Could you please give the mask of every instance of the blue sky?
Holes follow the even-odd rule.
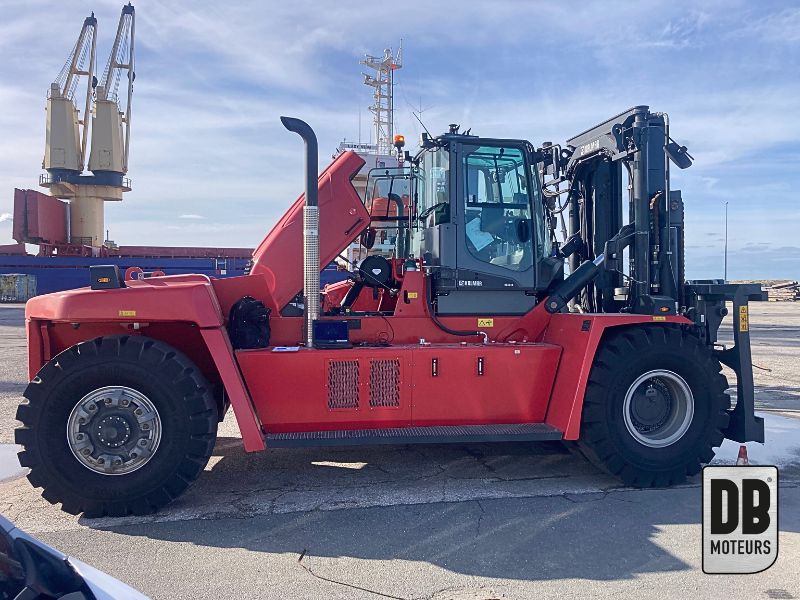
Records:
[[[107,206],[106,219],[112,238],[122,244],[255,246],[303,187],[301,143],[282,128],[277,118],[284,113],[305,119],[318,131],[321,167],[342,138],[357,139],[360,108],[363,138],[367,137],[369,89],[361,84],[359,60],[366,51],[377,55],[403,38],[405,63],[396,80],[397,129],[416,140],[421,129],[409,112],[422,103],[424,122],[435,133],[456,121],[479,135],[561,141],[637,103],[670,113],[672,134],[697,158],[694,167],[674,175],[673,188],[682,188],[687,208],[687,276],[721,277],[724,203],[729,202],[729,278],[800,277],[800,166],[800,7],[797,3],[765,2],[517,2],[507,1],[411,2],[388,4],[383,22],[376,6],[358,2],[253,2],[162,2],[149,0],[137,2],[137,67],[129,174],[135,186],[122,203]],[[98,63],[105,64],[122,2],[0,0],[0,213],[11,213],[13,187],[36,188],[43,150],[45,93],[75,41],[83,18],[94,9],[99,21]],[[11,243],[11,222],[0,222],[0,243]]]

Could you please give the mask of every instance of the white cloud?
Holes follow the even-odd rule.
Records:
[[[1,214],[0,215],[0,223],[7,221],[11,221],[13,219],[13,215],[11,213],[5,212]]]
[[[197,220],[205,219],[206,217],[196,214],[183,214],[178,216],[178,218],[182,219]]]

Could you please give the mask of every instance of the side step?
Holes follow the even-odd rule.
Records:
[[[563,432],[547,424],[541,423],[526,424],[475,425],[453,426],[419,426],[399,428],[355,430],[342,430],[288,433],[267,433],[266,438],[267,448],[378,445],[426,444],[519,441],[543,441],[562,440]]]

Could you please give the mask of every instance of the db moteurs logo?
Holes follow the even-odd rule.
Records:
[[[773,565],[778,555],[778,469],[774,466],[706,466],[703,471],[703,572],[711,574],[746,574],[764,571]]]

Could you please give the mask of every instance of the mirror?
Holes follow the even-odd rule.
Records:
[[[553,172],[552,175],[554,178],[558,178],[560,173],[560,147],[555,145],[552,149],[552,168]]]
[[[686,146],[681,146],[672,139],[665,147],[665,151],[674,164],[681,169],[685,169],[692,165],[693,157],[689,154]]]
[[[374,228],[370,227],[363,232],[360,237],[360,242],[367,250],[372,249],[375,243],[376,239],[377,232]]]

